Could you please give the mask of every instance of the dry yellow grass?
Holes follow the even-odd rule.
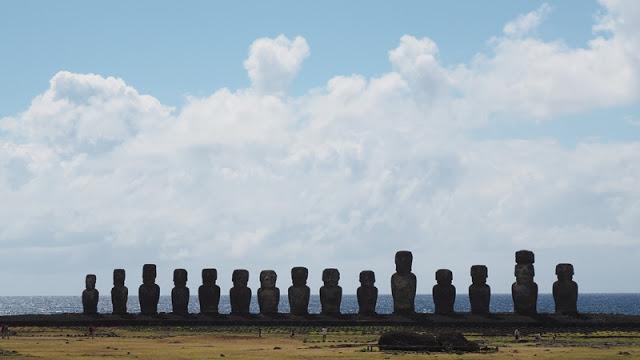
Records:
[[[542,342],[513,343],[510,338],[500,337],[485,338],[471,335],[472,339],[481,341],[491,347],[498,347],[498,351],[493,353],[455,354],[431,353],[404,353],[380,352],[374,345],[373,352],[366,352],[367,344],[375,344],[377,337],[376,331],[351,329],[331,329],[326,343],[321,341],[321,335],[316,331],[299,330],[292,339],[288,329],[266,328],[260,338],[256,329],[174,328],[137,329],[123,328],[104,328],[98,330],[95,338],[87,338],[84,329],[72,328],[18,328],[15,335],[0,342],[0,357],[20,359],[151,359],[155,360],[170,359],[283,359],[412,359],[416,358],[461,359],[598,359],[640,359],[640,333],[603,333],[586,335],[576,334],[561,334],[554,344],[549,336],[545,336]]]

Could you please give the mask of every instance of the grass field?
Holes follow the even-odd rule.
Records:
[[[375,328],[330,328],[325,343],[318,328],[296,329],[292,336],[289,328],[263,328],[260,337],[256,328],[98,328],[94,338],[87,337],[85,328],[12,328],[13,335],[8,339],[0,340],[0,357],[20,359],[187,359],[410,359],[416,358],[461,359],[615,359],[640,359],[640,332],[601,332],[586,334],[558,334],[554,342],[552,334],[544,334],[539,342],[528,336],[525,342],[517,343],[508,337],[495,336],[487,337],[468,333],[468,339],[480,342],[488,348],[483,352],[470,354],[382,352],[375,346],[379,333],[389,329]]]

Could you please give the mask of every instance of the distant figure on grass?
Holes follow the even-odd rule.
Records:
[[[2,324],[0,328],[0,332],[2,339],[9,339],[9,328],[7,325],[3,324]]]
[[[95,336],[95,327],[93,326],[89,326],[88,331],[88,336],[92,338],[92,340]]]
[[[520,340],[520,336],[521,336],[519,331],[520,330],[516,329],[514,331],[514,338],[516,342]]]

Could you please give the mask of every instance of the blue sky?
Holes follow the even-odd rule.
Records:
[[[222,287],[228,286],[233,268],[249,268],[255,288],[259,270],[273,267],[280,275],[280,288],[287,288],[289,267],[306,264],[311,270],[310,285],[318,288],[323,267],[339,267],[346,294],[356,291],[358,272],[366,267],[376,271],[381,293],[389,293],[387,277],[393,272],[393,253],[401,248],[413,250],[420,292],[429,293],[436,268],[452,268],[456,286],[467,288],[469,265],[487,263],[495,292],[508,292],[513,278],[513,252],[523,247],[536,251],[538,280],[542,292],[550,292],[555,263],[572,261],[582,290],[637,292],[634,276],[640,269],[635,259],[640,255],[640,190],[640,6],[632,0],[542,2],[497,0],[486,2],[295,2],[112,2],[108,3],[5,1],[0,5],[0,255],[4,258],[0,286],[6,295],[78,294],[86,273],[97,273],[99,290],[108,292],[112,268],[126,268],[130,288],[136,288],[142,263],[158,263],[163,293],[169,293],[172,268],[188,268],[192,287],[197,286],[201,267],[217,267]],[[36,279],[43,284],[38,290],[30,286]]]

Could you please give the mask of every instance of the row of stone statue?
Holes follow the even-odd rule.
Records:
[[[515,313],[532,316],[537,313],[538,286],[534,281],[534,253],[527,250],[516,251],[515,282],[511,287]],[[416,277],[412,272],[412,253],[408,251],[398,251],[395,256],[396,271],[391,278],[391,286],[394,305],[394,314],[409,315],[415,313]],[[569,264],[557,264],[556,269],[558,280],[552,285],[557,314],[577,314],[578,285],[573,281],[573,266]],[[490,288],[487,284],[488,271],[485,265],[473,265],[471,270],[472,283],[469,289],[471,312],[475,314],[488,314],[491,294]],[[295,266],[291,271],[292,285],[288,290],[290,312],[294,315],[307,315],[311,289],[307,286],[308,268]],[[338,269],[330,268],[323,271],[322,278],[324,284],[320,289],[321,313],[325,315],[339,315],[343,289],[338,285],[340,276]],[[453,314],[456,290],[452,284],[453,276],[449,269],[436,270],[437,283],[433,288],[433,298],[436,314]],[[277,273],[271,269],[260,272],[260,287],[257,292],[260,314],[277,314],[281,291],[276,286]],[[138,290],[141,313],[147,315],[157,314],[160,289],[155,283],[157,267],[153,264],[145,264],[143,268],[143,283]],[[217,269],[202,269],[202,284],[198,290],[201,313],[217,315],[221,289],[216,285]],[[249,275],[248,270],[234,270],[232,276],[233,286],[230,291],[231,314],[248,315],[252,293],[247,286]],[[375,286],[375,275],[372,270],[361,271],[359,278],[361,285],[357,290],[359,313],[365,315],[375,314],[378,292]],[[173,314],[187,314],[190,293],[187,287],[187,270],[175,269],[173,275],[174,287],[171,294]],[[125,269],[115,269],[113,275],[114,287],[110,290],[114,314],[127,314],[128,289],[125,285]],[[83,311],[87,314],[96,314],[99,294],[95,287],[96,275],[86,275],[86,287],[82,295]]]

